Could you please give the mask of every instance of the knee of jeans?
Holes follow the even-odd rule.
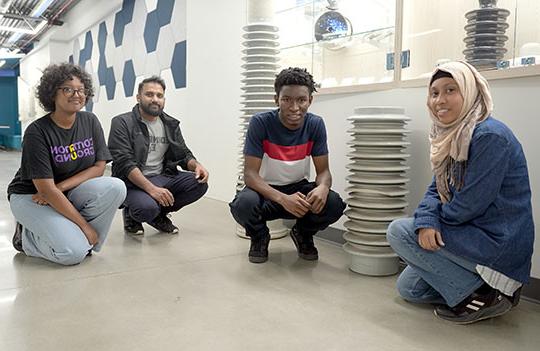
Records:
[[[74,265],[78,264],[84,260],[88,253],[88,249],[86,245],[82,246],[70,245],[72,246],[65,247],[60,250],[53,250],[53,256],[56,263],[63,265]]]
[[[111,180],[109,188],[109,193],[113,200],[111,201],[119,205],[123,203],[125,199],[127,194],[127,190],[124,182],[121,180],[117,178],[112,178],[111,176]]]
[[[408,218],[401,218],[395,220],[391,222],[387,229],[386,237],[388,242],[392,248],[396,251],[397,248],[403,245],[403,244],[408,238],[409,234],[405,227],[406,222],[411,220]]]
[[[417,297],[414,293],[410,286],[400,283],[399,277],[396,285],[397,289],[397,290],[400,296],[404,299],[408,301],[415,301]]]
[[[337,221],[342,216],[345,209],[346,205],[338,194],[334,191],[330,191],[327,200],[326,215],[329,220],[331,224]]]
[[[197,199],[201,198],[207,191],[208,189],[208,183],[198,183],[197,186],[198,195]]]
[[[140,222],[148,222],[152,220],[158,216],[161,212],[161,208],[157,204],[150,202],[144,204],[140,204],[134,208],[133,206],[129,208],[129,214],[135,221]]]
[[[249,190],[247,191],[245,190],[237,194],[237,195],[230,205],[233,215],[245,216],[246,215],[252,214],[254,209],[259,206],[259,195],[255,191]]]

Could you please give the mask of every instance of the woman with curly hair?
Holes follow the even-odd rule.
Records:
[[[119,179],[103,176],[105,166],[111,159],[100,123],[95,115],[81,110],[93,95],[91,77],[79,67],[68,63],[50,65],[44,71],[37,89],[37,96],[44,109],[49,112],[29,125],[25,131],[22,146],[21,166],[8,188],[8,197],[12,213],[17,221],[13,242],[15,249],[29,256],[39,257],[64,265],[78,264],[93,251],[99,251],[105,240],[116,210],[124,200],[126,193],[124,183]]]

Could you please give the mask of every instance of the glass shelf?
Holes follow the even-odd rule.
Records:
[[[438,64],[451,60],[476,59],[477,68],[491,79],[537,75],[540,69],[540,0],[497,0],[494,8],[503,9],[497,13],[508,14],[497,19],[505,24],[481,23],[474,22],[476,16],[490,11],[480,10],[479,0],[461,0],[449,2],[426,0],[340,0],[336,1],[339,12],[349,20],[351,25],[350,37],[318,42],[315,38],[315,23],[328,10],[329,1],[317,0],[275,0],[275,22],[280,29],[281,67],[298,66],[307,68],[327,91],[341,91],[348,86],[376,85],[373,88],[382,88],[378,83],[393,82],[394,86],[414,84],[428,77]],[[395,71],[389,68],[388,61],[394,53],[397,44],[397,50],[408,53],[407,65],[397,65]],[[484,57],[496,51],[501,53],[486,64]],[[495,28],[499,33],[485,32],[487,27]],[[491,46],[488,50],[482,46]]]
[[[395,0],[378,0],[368,1],[342,0],[337,2],[337,9],[328,9],[329,2],[320,0],[310,1],[284,1],[276,1],[276,25],[280,28],[281,56],[280,64],[283,68],[293,66],[306,67],[313,75],[322,88],[393,81],[394,72],[386,69],[387,54],[394,51],[395,31]],[[322,24],[331,26],[337,21],[319,22],[332,11],[339,11],[337,24],[344,32],[341,37],[329,27],[325,28]],[[331,40],[316,40],[316,35],[320,35],[325,35],[337,37]],[[370,11],[366,12],[367,7]]]

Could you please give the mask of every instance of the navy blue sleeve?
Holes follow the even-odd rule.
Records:
[[[256,116],[253,116],[250,121],[247,133],[243,152],[245,155],[257,157],[262,159],[264,154],[263,143],[264,138],[265,134],[265,129],[262,120]]]
[[[414,230],[416,231],[422,228],[432,228],[440,232],[441,232],[441,228],[439,218],[441,206],[442,202],[441,203],[440,197],[437,191],[435,178],[433,178],[432,182],[428,188],[422,200],[419,204],[417,208],[414,213]]]
[[[315,126],[313,136],[313,147],[311,153],[312,156],[322,156],[328,154],[327,137],[326,130],[324,122],[319,116],[315,121]]]
[[[482,134],[478,139],[474,139],[471,143],[463,187],[458,191],[454,192],[451,200],[447,203],[443,204],[441,208],[440,219],[445,223],[451,225],[459,225],[467,222],[483,214],[486,210],[495,200],[499,193],[510,162],[510,148],[507,140],[497,134]]]

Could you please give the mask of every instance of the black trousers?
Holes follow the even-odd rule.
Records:
[[[281,218],[286,219],[296,219],[296,225],[300,234],[305,235],[313,235],[317,232],[326,228],[331,224],[335,222],[341,217],[346,206],[340,196],[335,192],[331,190],[328,195],[326,204],[322,211],[318,214],[307,212],[301,219],[288,212],[280,205],[272,201],[266,199],[261,195],[250,188],[246,187],[237,194],[233,201],[229,204],[231,213],[235,220],[246,229],[246,234],[251,237],[258,237],[269,234],[269,230],[266,224],[267,221]],[[316,187],[316,183],[303,180],[299,182],[283,186],[273,186],[276,190],[289,195],[298,192],[300,192],[306,195]]]
[[[198,183],[193,172],[186,172],[180,171],[177,175],[173,176],[160,175],[150,176],[146,178],[156,186],[168,189],[172,194],[174,198],[173,206],[163,207],[147,193],[130,182],[126,181],[127,194],[124,205],[127,209],[130,216],[135,220],[139,222],[150,222],[162,213],[176,212],[183,207],[196,201],[206,193],[208,186],[206,183]]]

